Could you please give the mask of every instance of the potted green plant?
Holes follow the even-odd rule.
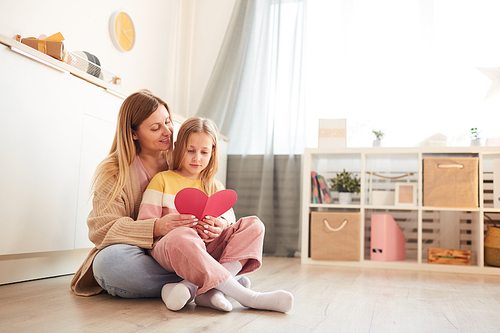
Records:
[[[339,192],[339,204],[350,204],[352,200],[352,194],[355,193],[360,194],[360,184],[361,186],[360,178],[356,175],[343,169],[343,172],[337,174],[336,177],[330,179],[331,183],[331,190]]]
[[[474,127],[470,129],[471,142],[471,146],[481,146],[481,139],[480,135],[481,131],[478,130],[477,127]]]
[[[375,136],[375,140],[373,140],[373,145],[374,147],[379,146],[381,146],[381,142],[383,137],[384,137],[385,133],[381,130],[372,130],[372,132]]]

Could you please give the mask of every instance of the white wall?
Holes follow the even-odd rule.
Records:
[[[0,0],[0,33],[8,37],[13,37],[18,34],[24,37],[36,37],[42,34],[50,35],[60,31],[65,38],[65,46],[68,51],[88,51],[98,57],[104,69],[122,78],[122,88],[129,93],[145,88],[150,90],[167,101],[174,112],[186,116],[194,116],[219,51],[234,4],[236,0],[150,0],[146,1],[132,0],[88,0],[84,2],[73,0],[48,0],[42,1],[20,0]],[[131,17],[137,30],[137,42],[130,52],[124,53],[117,50],[112,43],[108,31],[109,18],[115,11],[126,11]]]

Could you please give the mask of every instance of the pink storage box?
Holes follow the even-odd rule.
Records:
[[[396,261],[405,260],[405,236],[395,221],[390,214],[371,214],[371,240],[370,259],[373,261]]]

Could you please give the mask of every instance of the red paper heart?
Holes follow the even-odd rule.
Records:
[[[174,200],[175,207],[180,214],[191,214],[196,216],[200,221],[206,216],[218,217],[231,208],[235,203],[237,199],[237,195],[235,191],[226,189],[218,192],[209,197],[201,190],[194,188],[185,188],[177,193]]]

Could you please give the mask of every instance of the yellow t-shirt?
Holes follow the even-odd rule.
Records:
[[[189,187],[196,188],[203,191],[201,184],[201,180],[187,178],[177,174],[173,171],[164,171],[155,175],[152,179],[143,195],[143,196],[137,220],[142,220],[154,218],[160,218],[165,215],[169,214],[178,213],[174,203],[175,195],[181,190]],[[232,209],[222,215],[229,223],[234,223],[235,219],[234,212]],[[217,188],[224,189],[221,183],[217,182]]]

